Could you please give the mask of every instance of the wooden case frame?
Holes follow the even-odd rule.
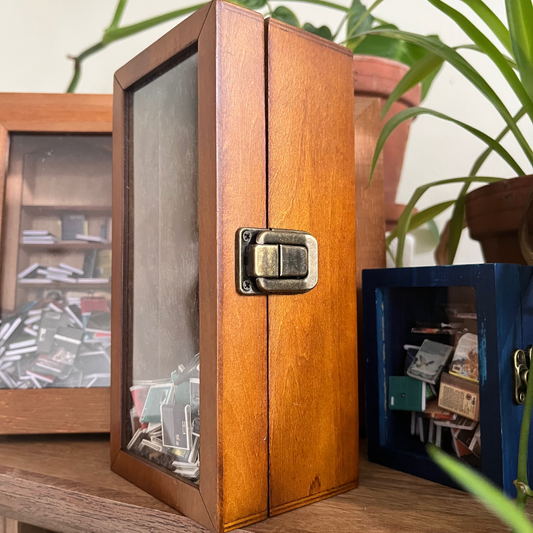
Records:
[[[112,134],[112,95],[39,94],[3,93],[0,96],[0,231],[2,230],[4,201],[6,201],[6,182],[9,157],[9,141],[11,133],[39,133],[43,134],[56,133],[91,133]],[[0,434],[77,433],[109,432],[109,388],[51,389],[0,390]],[[2,241],[5,236],[2,231]]]
[[[230,3],[214,0],[195,13],[115,73],[113,169],[113,236],[111,469],[199,523],[215,531],[228,531],[358,486],[358,456],[356,334],[355,207],[352,59],[349,50]],[[130,119],[131,91],[178,63],[193,47],[198,53],[199,246],[201,467],[199,485],[192,484],[126,451],[132,369],[127,355],[131,352],[132,295],[131,197],[132,191]],[[306,295],[249,297],[239,295],[235,288],[235,231],[241,227],[302,229],[319,239],[319,286]],[[320,412],[314,433],[309,413]],[[322,396],[305,392],[320,389]]]
[[[266,199],[263,22],[262,15],[225,3],[207,4],[118,71],[115,77],[113,168],[114,248],[112,302],[112,330],[114,337],[112,352],[111,449],[112,469],[209,529],[221,531],[258,521],[267,516],[268,478],[267,360],[266,345],[267,331],[266,298],[241,298],[234,289],[234,251],[235,229],[241,226],[265,227],[266,221]],[[130,179],[122,155],[129,145],[128,130],[129,91],[192,48],[197,47],[198,56],[199,200],[199,250],[200,352],[203,358],[200,368],[201,468],[198,486],[179,479],[153,464],[125,451],[123,425],[127,416],[130,369],[126,358],[131,340],[131,282],[123,282],[132,269],[131,258],[121,250],[121,241],[128,248],[130,197],[123,184]],[[235,98],[231,95],[245,89],[247,98]],[[227,150],[232,145],[240,148]]]

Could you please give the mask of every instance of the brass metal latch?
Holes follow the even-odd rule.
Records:
[[[316,239],[307,232],[292,230],[245,228],[240,228],[236,233],[236,290],[243,295],[258,295],[271,293],[286,294],[306,293],[315,287],[318,281],[318,245]]]
[[[515,402],[520,405],[524,404],[525,400],[528,383],[528,376],[532,357],[533,347],[529,346],[526,350],[515,350],[512,355],[513,371],[512,375],[513,379],[513,397]]]

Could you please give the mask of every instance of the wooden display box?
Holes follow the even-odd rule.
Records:
[[[102,224],[111,220],[111,156],[112,98],[108,95],[36,94],[0,94],[0,161],[1,281],[0,296],[3,326],[21,316],[23,323],[14,331],[19,335],[18,340],[41,335],[40,321],[26,327],[27,309],[44,309],[49,301],[63,307],[81,296],[110,295],[110,282],[79,284],[74,274],[52,280],[34,271],[25,277],[20,274],[36,262],[44,269],[57,266],[59,261],[81,269],[87,253],[110,260],[111,244],[63,239],[61,221],[66,215],[85,220],[86,234],[99,235]],[[24,354],[10,365],[4,360],[13,337],[1,341],[0,370],[9,375],[0,385],[0,434],[33,433],[85,433],[109,431],[109,386],[87,387],[90,380],[83,381],[83,373],[77,369],[79,380],[75,379],[70,383],[44,372],[42,380],[25,374],[38,351]],[[30,230],[48,231],[55,236],[47,241],[27,242],[26,233]],[[14,368],[17,364],[28,361],[26,367]],[[20,332],[22,325],[29,331]]]
[[[113,235],[113,344],[111,469],[215,532],[231,530],[358,486],[358,438],[357,409],[354,133],[351,54],[347,49],[229,3],[212,1],[116,72],[114,99]],[[180,399],[177,384],[186,372],[199,372],[195,364],[182,371],[199,351],[200,439],[197,435],[196,377],[189,379],[189,398]],[[269,241],[275,253],[290,253],[289,263],[256,262],[252,273],[252,257],[259,259]],[[317,286],[313,238],[302,233],[256,232],[255,228],[294,230],[312,235],[318,244],[318,281]],[[256,255],[243,251],[249,262],[241,265],[239,248],[254,243]],[[293,273],[280,281],[270,269],[278,266]],[[166,382],[150,402],[143,396],[155,394],[154,379]],[[260,292],[274,286],[289,294]],[[175,447],[176,460],[169,459],[170,445]],[[195,470],[199,442],[199,476]],[[297,288],[310,291],[303,294],[290,293]],[[153,424],[139,431],[141,421]],[[264,268],[266,276],[253,277]]]
[[[517,496],[513,482],[517,476],[517,456],[523,407],[513,400],[513,352],[533,344],[533,293],[532,288],[533,268],[507,264],[481,264],[474,265],[367,270],[363,272],[363,284],[365,339],[366,414],[368,454],[370,460],[395,469],[428,479],[453,486],[452,481],[427,456],[424,444],[410,432],[410,412],[389,409],[388,396],[389,377],[404,375],[405,354],[404,345],[419,345],[424,337],[453,346],[454,336],[413,334],[412,327],[422,323],[447,323],[454,307],[467,305],[478,316],[467,327],[477,328],[479,361],[479,397],[481,440],[481,472],[512,496]]]

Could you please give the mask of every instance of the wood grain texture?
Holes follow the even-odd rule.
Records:
[[[200,289],[210,313],[216,310],[211,319],[216,320],[217,338],[210,338],[211,328],[201,323],[202,371],[206,355],[210,365],[216,353],[218,382],[217,390],[208,382],[201,396],[203,403],[210,392],[212,404],[209,409],[218,409],[219,437],[202,432],[202,444],[214,445],[218,440],[218,450],[211,450],[218,456],[219,487],[219,530],[229,530],[266,518],[268,507],[268,470],[267,343],[267,297],[246,297],[238,294],[235,287],[235,232],[240,227],[266,227],[266,156],[264,46],[264,24],[262,15],[224,2],[216,2],[203,28],[199,44],[200,60],[211,61],[211,80],[200,85],[200,102],[210,102],[200,106],[200,119],[204,118],[209,127],[204,138],[200,138],[200,180],[208,178],[211,183],[210,202],[200,206],[200,214],[215,209],[218,214],[215,229],[207,218],[200,218],[200,233],[205,235],[200,261],[206,270],[200,280]],[[212,22],[216,18],[218,27],[216,47],[203,54],[203,35],[215,37],[215,28]],[[217,302],[212,301],[209,296],[216,278],[217,282]],[[208,497],[203,483],[200,491],[208,504]],[[204,469],[205,449],[201,448],[201,464]],[[218,243],[217,262],[213,255]],[[205,479],[208,488],[211,482]],[[209,276],[207,269],[213,269]]]
[[[81,388],[77,389],[52,389],[4,390],[0,391],[0,434],[35,434],[44,433],[48,434],[59,433],[102,433],[109,432],[109,388]]]
[[[124,224],[114,223],[114,280],[113,305],[113,330],[122,341],[113,346],[112,457],[114,470],[175,508],[210,528],[220,531],[266,517],[268,492],[267,411],[266,298],[242,298],[235,290],[234,267],[235,231],[241,226],[264,226],[266,222],[266,196],[264,58],[263,22],[262,15],[222,2],[214,2],[189,18],[119,70],[116,75],[115,97],[113,214]],[[131,271],[128,249],[122,250],[120,244],[130,245],[127,212],[128,196],[125,192],[131,156],[127,128],[128,120],[127,95],[139,80],[148,79],[162,65],[195,43],[198,49],[199,115],[200,350],[202,363],[200,384],[201,460],[199,491],[192,485],[120,450],[126,443],[119,426],[127,421],[128,353],[129,347]]]
[[[76,94],[43,94],[21,93],[0,93],[0,124],[10,131],[27,132],[57,132],[108,133],[112,132],[112,96],[95,94],[86,95]]]
[[[0,437],[0,514],[16,520],[60,533],[158,533],[207,532],[204,528],[181,515],[109,470],[109,447],[106,439],[94,436],[84,438],[70,436],[66,437]],[[359,530],[371,533],[454,533],[461,531],[476,533],[500,533],[506,529],[478,503],[465,493],[368,462],[363,452],[361,459],[361,484],[358,489],[264,521],[237,531],[260,533],[352,533]]]
[[[268,154],[268,226],[308,231],[318,240],[319,278],[317,287],[307,294],[292,296],[269,296],[270,514],[276,514],[354,487],[358,481],[357,365],[356,361],[355,180],[353,120],[354,107],[351,53],[346,49],[271,19],[267,21]]]
[[[378,162],[370,186],[368,185],[374,149],[381,130],[381,100],[377,98],[356,97],[354,103],[354,130],[356,193],[356,261],[357,283],[357,321],[358,331],[363,331],[362,272],[366,268],[386,268],[383,179],[383,162],[381,156]],[[359,397],[364,399],[364,335],[358,335],[358,373]],[[364,401],[359,401],[359,422],[360,428],[365,427],[365,408]]]
[[[48,530],[43,529],[39,527],[24,523],[8,518],[0,517],[0,533],[53,533]]]

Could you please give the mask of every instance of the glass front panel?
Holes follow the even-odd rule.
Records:
[[[429,287],[425,288],[393,288],[382,291],[384,317],[385,353],[383,359],[383,386],[380,391],[382,404],[387,405],[382,444],[392,449],[419,453],[426,457],[425,444],[431,442],[475,467],[481,469],[481,443],[477,312],[475,288],[470,287]]]
[[[177,474],[195,481],[199,475],[199,313],[198,286],[199,275],[198,256],[198,58],[194,54],[135,91],[132,95],[132,212],[130,224],[133,230],[132,253],[133,288],[132,371],[130,420],[126,422],[131,431],[128,446],[129,450]]]
[[[110,383],[111,191],[111,135],[52,135],[19,133],[11,135],[3,220],[0,345],[0,388],[108,387]]]

